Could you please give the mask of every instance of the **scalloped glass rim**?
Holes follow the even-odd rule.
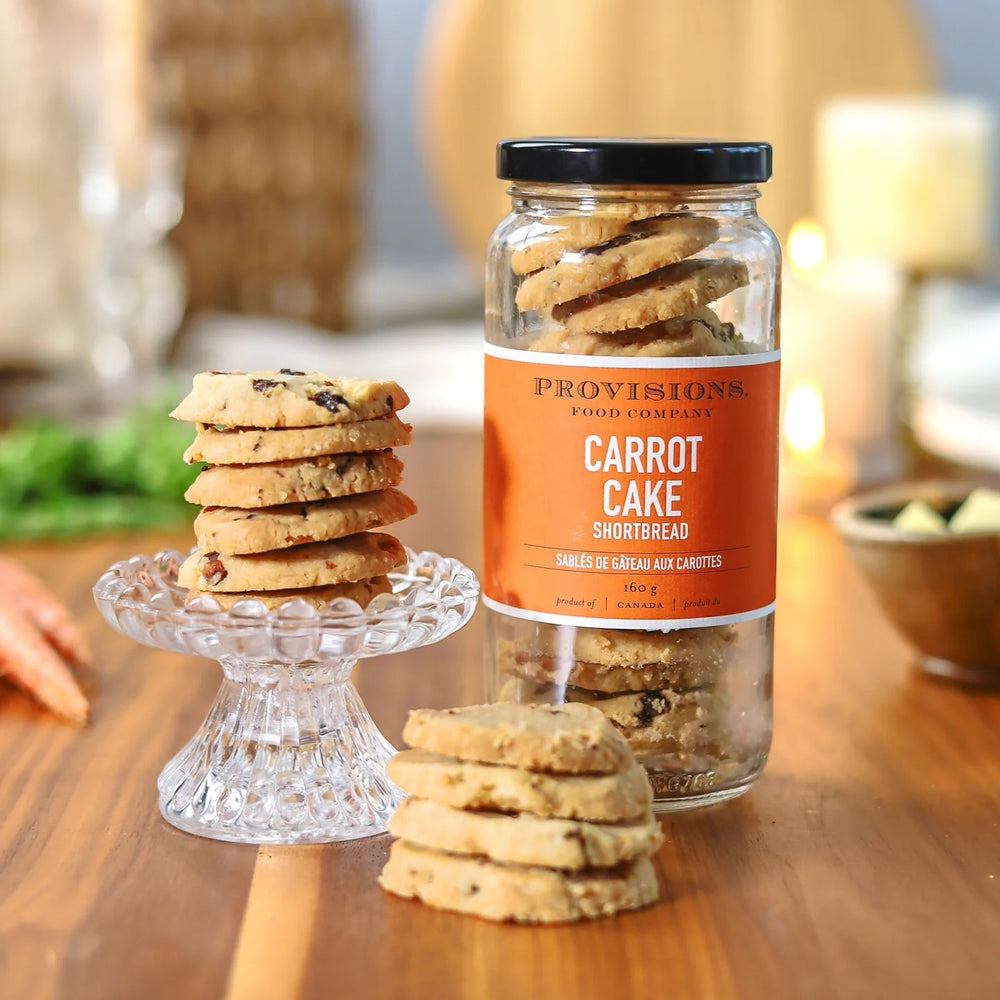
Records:
[[[460,561],[427,551],[417,553],[407,547],[407,563],[402,570],[388,574],[393,592],[377,596],[363,610],[357,602],[340,597],[321,611],[296,597],[271,610],[255,598],[239,601],[226,611],[208,594],[186,605],[188,590],[177,585],[177,570],[184,557],[175,550],[164,550],[151,557],[143,554],[113,564],[96,582],[93,596],[104,618],[115,629],[145,644],[199,656],[229,655],[276,658],[287,663],[331,655],[357,657],[375,656],[436,642],[462,627],[475,611],[480,585],[474,573]],[[294,652],[277,639],[300,639]],[[247,648],[248,633],[254,633],[259,641]]]

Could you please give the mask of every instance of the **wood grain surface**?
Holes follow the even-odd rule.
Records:
[[[203,718],[219,681],[216,665],[139,647],[104,626],[93,606],[89,587],[108,563],[138,552],[188,544],[189,534],[116,536],[70,544],[9,546],[74,608],[97,646],[93,723],[83,732],[61,725],[0,684],[0,998],[7,1000],[386,998],[424,1000],[534,998],[994,998],[1000,982],[1000,697],[947,686],[916,674],[830,528],[815,517],[784,520],[779,543],[775,743],[767,770],[751,794],[729,804],[662,819],[667,841],[656,858],[663,900],[647,911],[582,925],[542,929],[496,925],[384,896],[374,881],[388,851],[388,837],[320,847],[259,849],[201,840],[166,826],[157,813],[155,775]],[[479,443],[474,437],[428,435],[407,451],[407,486],[423,510],[399,532],[409,544],[443,551],[479,566]],[[359,687],[376,720],[395,742],[409,707],[473,702],[481,695],[479,615],[467,629],[439,646],[368,662],[358,671]]]
[[[495,178],[495,145],[500,139],[534,136],[668,136],[768,140],[774,147],[775,178],[764,187],[759,211],[783,241],[795,220],[817,212],[813,190],[815,115],[828,99],[851,94],[888,95],[927,92],[936,75],[915,4],[900,0],[697,0],[512,0],[437,0],[424,40],[419,128],[430,182],[443,218],[476,274],[481,276],[483,254],[490,232],[510,209],[506,183]]]

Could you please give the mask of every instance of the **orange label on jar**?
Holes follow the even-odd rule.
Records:
[[[540,355],[487,345],[485,366],[484,601],[496,610],[523,618],[580,625],[661,628],[738,622],[768,614],[774,607],[779,386],[778,352],[720,358],[625,358],[561,356],[554,362]]]

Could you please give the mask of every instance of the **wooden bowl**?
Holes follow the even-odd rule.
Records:
[[[891,521],[910,500],[922,499],[947,519],[971,491],[973,484],[929,481],[883,488],[844,501],[835,508],[831,519],[893,625],[918,653],[920,665],[928,672],[968,684],[1000,686],[1000,533],[929,535],[895,528]]]

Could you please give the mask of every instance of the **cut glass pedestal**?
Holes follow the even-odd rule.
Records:
[[[458,561],[427,552],[416,554],[408,550],[408,564],[390,576],[394,593],[378,596],[365,609],[343,598],[319,612],[302,600],[293,600],[270,612],[257,601],[242,601],[225,612],[208,594],[185,606],[187,591],[175,583],[182,556],[172,550],[114,564],[94,585],[95,600],[110,626],[145,645],[218,660],[225,678],[213,705],[197,733],[164,768],[158,782],[161,814],[171,825],[201,836],[253,844],[320,843],[380,834],[403,794],[386,777],[385,764],[395,751],[376,727],[352,683],[351,674],[359,659],[407,650],[441,640],[465,625],[475,609],[479,588],[475,575]]]

